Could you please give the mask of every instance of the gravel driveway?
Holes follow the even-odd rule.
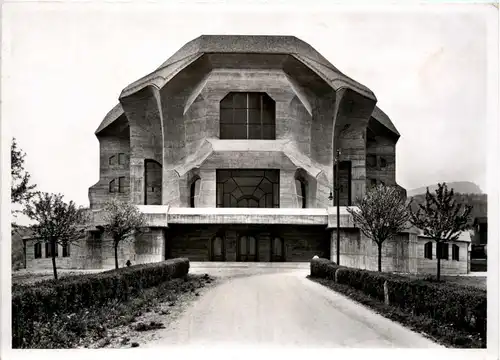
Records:
[[[158,333],[158,339],[140,347],[153,347],[179,345],[195,345],[207,346],[228,345],[324,347],[433,348],[440,346],[425,338],[318,284],[307,279],[308,269],[291,269],[287,271],[274,272],[265,274],[259,273],[249,276],[230,277],[219,285],[209,290],[197,301],[173,324]]]

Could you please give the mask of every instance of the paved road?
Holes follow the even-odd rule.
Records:
[[[291,270],[287,272],[276,272],[268,274],[259,274],[248,277],[236,277],[211,289],[189,308],[176,324],[158,334],[161,338],[143,347],[150,347],[180,345],[210,346],[217,345],[254,345],[272,346],[390,348],[431,348],[440,346],[419,335],[379,315],[320,285],[305,278],[308,270]]]

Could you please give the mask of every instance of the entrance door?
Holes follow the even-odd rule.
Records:
[[[212,239],[211,244],[211,260],[214,261],[224,261],[224,243],[222,237],[218,236],[217,236]]]
[[[274,262],[282,262],[285,260],[284,253],[284,242],[282,238],[278,237],[272,237],[271,240],[271,261]]]
[[[248,262],[257,261],[257,242],[255,237],[250,235],[245,235],[240,237],[238,245],[238,261]]]

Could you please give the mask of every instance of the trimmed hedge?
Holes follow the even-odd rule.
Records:
[[[327,259],[320,258],[311,260],[310,264],[310,268],[311,276],[315,277],[328,279],[335,280],[335,273],[340,267],[335,263]]]
[[[356,289],[382,302],[385,300],[384,283],[387,283],[388,297],[390,304],[415,315],[422,315],[471,333],[479,334],[482,338],[486,339],[487,301],[486,291],[472,287],[442,282],[438,283],[422,280],[410,279],[400,275],[343,267],[325,259],[316,259],[311,261],[311,276],[320,278],[329,279]]]
[[[70,276],[57,280],[48,280],[29,285],[17,285],[12,288],[12,348],[19,348],[27,337],[33,336],[33,322],[48,321],[54,317],[62,314],[75,312],[82,309],[105,305],[112,301],[126,301],[144,289],[156,286],[171,279],[186,276],[189,271],[189,259],[174,259],[158,263],[144,264],[93,274]]]

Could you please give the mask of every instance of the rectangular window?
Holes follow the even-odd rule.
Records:
[[[453,244],[452,247],[452,260],[459,261],[459,246],[455,244]]]
[[[48,242],[46,243],[45,244],[45,250],[46,258],[48,258],[52,257],[52,248],[50,243]],[[58,257],[58,244],[56,244],[55,247],[55,257]]]
[[[34,255],[35,259],[41,258],[42,256],[42,244],[40,243],[36,243],[34,246]]]
[[[275,131],[275,116],[276,110],[274,100],[264,93],[255,93],[233,92],[227,95],[220,103],[220,133],[219,135],[221,139],[261,139],[274,140],[276,136]]]
[[[120,153],[119,156],[119,164],[121,165],[125,165],[126,163],[126,154],[122,153]]]
[[[65,257],[70,257],[70,245],[68,244],[66,244],[62,246],[63,254],[62,256]]]
[[[449,247],[447,243],[443,243],[439,242],[437,245],[437,249],[438,255],[440,258],[441,259],[448,260],[449,258]]]
[[[125,192],[125,188],[126,186],[125,179],[127,178],[123,177],[119,177],[119,192],[121,193]]]
[[[110,181],[109,184],[109,192],[112,193],[116,192],[115,185],[115,181],[114,179]]]
[[[376,155],[371,154],[367,154],[366,159],[366,167],[369,168],[376,168],[377,166],[377,160]]]
[[[433,243],[429,241],[424,246],[424,257],[427,259],[431,259],[432,261],[432,255]]]

